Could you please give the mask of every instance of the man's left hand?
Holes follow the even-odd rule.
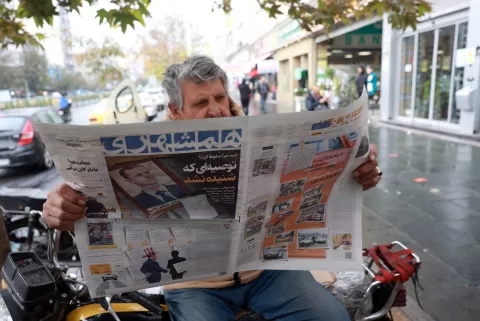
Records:
[[[383,173],[378,167],[377,154],[377,149],[376,145],[370,145],[370,152],[367,161],[356,169],[354,170],[353,175],[354,180],[363,186],[363,190],[365,191],[371,188],[376,186],[380,181]]]

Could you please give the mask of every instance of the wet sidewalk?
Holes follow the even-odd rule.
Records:
[[[420,272],[420,282],[425,291],[419,290],[420,302],[428,314],[440,321],[461,321],[480,320],[480,152],[480,148],[396,129],[370,126],[370,140],[379,146],[379,165],[385,174],[379,186],[365,193],[363,214],[364,246],[369,246],[372,242],[383,243],[399,240],[419,254],[424,264]],[[414,298],[413,286],[410,282],[407,286],[410,296]],[[414,182],[419,178],[423,178],[425,182]]]

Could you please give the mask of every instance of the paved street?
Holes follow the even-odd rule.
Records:
[[[369,246],[372,242],[387,243],[396,240],[401,241],[418,253],[423,261],[423,266],[420,272],[420,282],[426,291],[419,291],[420,301],[429,315],[440,321],[457,321],[478,320],[480,316],[480,237],[480,148],[416,134],[409,134],[405,131],[380,127],[374,127],[370,129],[371,141],[379,145],[379,163],[385,175],[378,187],[365,193],[363,214],[364,246]],[[414,178],[427,178],[427,183],[415,183]],[[409,282],[408,289],[410,296],[414,297],[413,286]]]

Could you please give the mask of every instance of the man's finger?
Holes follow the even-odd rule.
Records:
[[[61,196],[65,198],[71,202],[72,203],[77,204],[81,206],[83,206],[86,204],[85,199],[84,197],[80,195],[72,189],[69,185],[65,183],[60,183],[62,184],[57,185],[56,192]]]
[[[69,221],[72,222],[78,220],[83,217],[83,215],[84,211],[82,209],[81,213],[75,214],[77,213],[72,213],[68,212],[56,207],[52,207],[49,212],[49,215],[59,219],[59,220],[67,222]]]
[[[355,180],[363,185],[363,183],[379,175],[377,168],[375,168],[375,169],[369,172],[358,177],[354,177]]]
[[[378,161],[376,159],[373,161],[368,161],[357,168],[353,173],[354,177],[357,178],[375,169],[376,169],[377,165],[378,165]]]
[[[373,178],[361,183],[362,186],[364,186],[364,191],[365,189],[365,187],[369,187],[369,186],[373,185],[372,187],[377,185],[380,180],[381,180],[381,176],[377,176]]]
[[[60,219],[49,214],[48,214],[43,217],[43,219],[51,229],[52,228],[62,231],[73,231],[74,227],[73,226],[73,222],[71,221],[61,221]]]
[[[53,205],[52,208],[55,207],[65,212],[66,212],[79,215],[83,213],[85,206],[81,206],[74,203],[73,203],[66,198],[63,197],[57,193],[52,193],[48,195],[48,200],[49,204]]]

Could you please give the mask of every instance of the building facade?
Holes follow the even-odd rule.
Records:
[[[432,13],[419,24],[416,30],[393,30],[384,17],[382,49],[381,88],[381,120],[411,126],[458,134],[471,135],[477,133],[479,120],[479,103],[470,105],[456,101],[456,93],[465,86],[472,88],[474,97],[473,101],[478,102],[479,78],[480,74],[477,49],[480,45],[480,22],[474,13],[480,11],[480,1],[472,0],[458,0],[454,2],[441,0],[435,2]],[[471,57],[466,56],[470,53]]]

